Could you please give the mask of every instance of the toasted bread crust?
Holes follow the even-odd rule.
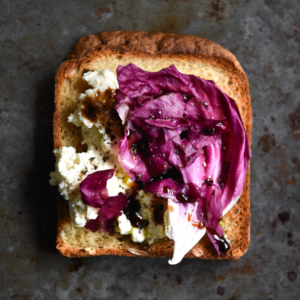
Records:
[[[188,35],[168,33],[149,33],[142,31],[135,32],[127,31],[110,31],[108,32],[102,32],[97,35],[89,35],[81,38],[67,56],[67,59],[78,59],[86,55],[91,49],[101,45],[105,45],[113,48],[116,47],[123,47],[128,48],[130,52],[133,51],[152,54],[156,55],[160,53],[169,54],[186,54],[211,56],[224,58],[234,64],[236,68],[243,70],[233,54],[218,44],[210,40],[204,38],[200,38],[192,35]]]
[[[114,32],[102,32],[95,36],[91,35],[81,38],[68,55],[66,60],[56,72],[55,83],[55,108],[53,124],[54,136],[54,148],[56,149],[62,146],[62,138],[61,133],[63,114],[60,108],[60,98],[64,82],[69,74],[75,70],[82,72],[87,64],[96,59],[120,55],[133,59],[137,58],[170,59],[175,61],[184,59],[189,61],[200,60],[215,66],[219,66],[226,69],[236,77],[242,90],[244,106],[247,112],[247,118],[243,119],[244,127],[251,145],[252,113],[248,82],[246,75],[233,54],[219,45],[209,40],[187,35],[157,33],[149,34],[145,32],[127,32],[116,31]],[[57,248],[61,254],[70,257],[79,257],[101,255],[137,256],[127,250],[128,246],[147,252],[147,257],[171,257],[173,252],[173,242],[169,240],[154,244],[144,250],[143,246],[132,242],[125,248],[98,248],[91,254],[83,249],[67,245],[59,235],[69,217],[68,202],[58,195],[58,217]],[[201,245],[201,259],[236,260],[247,251],[250,240],[250,162],[244,184],[244,190],[237,204],[239,211],[243,211],[243,217],[240,221],[238,239],[227,253],[219,255],[208,243]],[[185,257],[199,257],[196,251],[191,250]]]

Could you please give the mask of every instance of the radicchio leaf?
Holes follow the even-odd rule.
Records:
[[[128,200],[127,196],[120,192],[117,196],[108,197],[108,192],[106,186],[108,179],[112,178],[115,170],[113,169],[98,171],[93,173],[89,175],[84,179],[80,185],[80,190],[82,199],[85,204],[95,207],[100,208],[98,211],[98,215],[95,220],[89,220],[84,227],[94,232],[98,231],[100,225],[101,223],[101,230],[105,232],[111,232],[115,226],[114,222],[117,217],[121,215],[121,212],[124,206],[128,205]]]
[[[97,218],[93,220],[89,220],[86,224],[85,227],[93,232],[95,232],[99,230],[100,225],[101,223],[101,231],[106,232],[111,232],[114,230],[115,226],[115,222],[116,218],[120,216],[123,209],[123,207],[127,206],[128,202],[128,200],[127,196],[121,193],[120,193],[116,196],[112,197],[108,197],[104,204],[101,207],[98,212],[98,214]]]
[[[180,183],[176,182],[170,178],[165,179],[156,181],[158,182],[151,183],[147,189],[148,191],[157,195],[157,196],[169,199],[175,202],[188,203],[194,203],[198,201],[202,197],[200,188],[192,183],[184,184],[186,183]]]
[[[80,187],[80,191],[82,198],[83,202],[87,205],[88,205],[99,208],[105,202],[109,195],[108,194],[107,187],[106,189],[107,180],[112,178],[114,173],[115,169],[108,169],[108,170],[94,172],[94,173],[90,174],[81,182]]]
[[[215,185],[210,183],[203,183],[201,189],[203,195],[198,202],[197,212],[199,220],[208,227],[218,230],[222,237],[222,230],[217,228],[222,228],[218,224],[220,219],[222,215],[223,207],[221,201],[219,188]]]
[[[184,245],[185,241],[174,233],[175,228],[180,231],[179,221],[188,210],[193,210],[193,217],[200,219],[208,229],[208,235],[212,241],[217,251],[220,251],[213,233],[222,236],[222,229],[218,224],[219,220],[234,204],[242,193],[245,177],[250,156],[249,144],[237,106],[234,101],[219,89],[213,81],[207,81],[196,76],[182,74],[173,65],[158,72],[147,72],[130,63],[126,66],[118,66],[117,75],[120,89],[116,93],[117,103],[116,107],[125,127],[125,131],[131,133],[124,136],[120,146],[120,162],[133,180],[141,179],[148,190],[160,196],[167,198],[179,208],[172,215],[170,227],[173,229],[176,253],[182,258],[186,249]],[[190,231],[193,237],[188,243],[193,244],[195,236],[200,237],[204,234],[184,221],[187,231]],[[165,176],[170,169],[175,169],[181,174],[182,182],[175,181]],[[150,146],[140,153],[134,153],[131,148],[133,143],[138,144],[145,143]],[[188,194],[188,200],[181,197]],[[155,176],[155,182],[152,181]]]
[[[98,213],[98,216],[99,220],[102,224],[101,230],[106,232],[110,232],[114,229],[114,225],[113,221],[118,217],[121,215],[121,210],[122,212],[123,207],[127,206],[128,202],[128,197],[122,193],[117,194],[119,195],[113,197],[109,197],[106,201],[101,207]]]
[[[165,224],[166,228],[166,233],[169,238],[174,240],[175,244],[174,247],[173,258],[169,262],[171,265],[176,264],[180,262],[183,258],[186,253],[197,244],[199,240],[203,237],[206,231],[206,227],[201,227],[198,219],[197,218],[197,203],[194,204],[190,203],[176,203],[171,200],[168,200],[169,210],[170,208],[169,217],[169,224]]]
[[[87,229],[88,229],[93,232],[97,232],[99,230],[100,224],[100,220],[99,222],[98,218],[91,220],[87,221],[87,222],[84,227]]]

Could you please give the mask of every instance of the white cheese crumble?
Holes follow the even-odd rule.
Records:
[[[164,226],[160,225],[154,223],[152,219],[153,215],[153,209],[152,211],[151,206],[153,199],[153,194],[144,192],[143,190],[142,190],[138,192],[136,199],[140,201],[141,207],[141,215],[144,219],[149,221],[149,225],[145,228],[146,233],[146,237],[149,244],[153,243],[156,239],[158,239],[162,238],[166,236]]]
[[[56,171],[51,173],[50,185],[58,185],[58,189],[62,196],[67,200],[69,200],[69,204],[71,219],[72,222],[75,226],[82,227],[86,225],[86,219],[96,219],[98,210],[90,206],[85,205],[82,201],[80,191],[80,184],[86,177],[88,175],[96,171],[111,169],[118,164],[119,167],[111,179],[107,180],[107,187],[109,196],[115,196],[120,192],[124,192],[128,187],[130,180],[128,176],[126,177],[119,165],[117,158],[112,155],[104,161],[103,158],[104,154],[96,150],[94,146],[90,146],[87,152],[77,154],[75,148],[71,147],[62,147],[54,151],[56,158]]]
[[[108,180],[107,185],[109,196],[115,196],[120,192],[125,192],[129,187],[130,179],[119,163],[117,156],[119,147],[115,147],[121,138],[115,134],[115,140],[113,144],[109,136],[105,132],[105,127],[99,122],[92,122],[83,116],[81,112],[83,107],[82,102],[85,97],[97,97],[97,93],[103,92],[109,88],[115,90],[119,86],[115,75],[110,70],[100,70],[98,71],[88,72],[83,75],[83,79],[94,88],[87,90],[79,96],[79,101],[78,108],[68,117],[68,121],[77,126],[82,128],[83,143],[88,146],[87,152],[77,154],[75,148],[71,147],[62,147],[54,151],[56,158],[56,171],[51,173],[50,185],[58,185],[59,191],[64,198],[69,201],[71,220],[74,225],[80,227],[84,227],[87,220],[96,218],[98,210],[92,207],[85,205],[82,201],[80,191],[80,183],[92,172],[116,168],[117,170],[112,178]]]
[[[114,73],[108,69],[100,69],[102,70],[92,71],[87,72],[83,75],[83,79],[91,85],[94,89],[94,91],[99,90],[101,91],[99,92],[103,92],[110,88],[111,89],[115,90],[119,87],[117,79]],[[86,93],[90,91],[90,89],[86,91]]]
[[[132,181],[120,164],[118,160],[119,142],[121,138],[115,129],[112,125],[110,134],[107,133],[106,126],[109,121],[109,115],[100,121],[92,122],[82,114],[83,104],[85,97],[95,98],[108,89],[114,90],[118,88],[118,83],[115,74],[108,70],[97,70],[99,71],[88,72],[83,75],[83,79],[93,88],[87,90],[79,96],[79,103],[77,109],[68,117],[68,121],[81,128],[82,132],[83,140],[82,144],[86,144],[88,148],[86,153],[77,153],[74,147],[62,147],[54,151],[56,158],[55,171],[51,173],[50,185],[58,185],[59,191],[64,198],[69,201],[69,205],[71,220],[74,225],[78,227],[84,227],[87,221],[97,217],[98,209],[84,204],[81,198],[80,189],[80,183],[90,174],[94,172],[113,168],[117,169],[113,177],[107,181],[107,188],[109,196],[115,196],[120,192],[125,193],[125,189],[130,189],[129,185]],[[141,229],[133,227],[123,212],[121,216],[117,219],[118,225],[117,230],[123,235],[131,235],[131,239],[135,242],[142,242],[146,240],[150,245],[157,239],[165,237],[164,226],[155,224],[152,219],[151,201],[153,200],[153,195],[139,190],[137,197],[141,205],[141,215],[144,219],[149,221],[149,225],[145,228]],[[111,135],[115,135],[112,142]]]
[[[103,70],[88,72],[83,75],[83,79],[89,83],[93,88],[87,90],[79,96],[79,101],[77,109],[68,117],[68,121],[72,123],[78,127],[82,126],[82,133],[84,138],[83,143],[86,143],[87,145],[92,144],[106,152],[107,151],[116,155],[118,155],[119,149],[118,145],[121,137],[114,132],[115,139],[111,140],[111,135],[106,132],[106,125],[110,120],[110,116],[103,116],[103,120],[98,120],[97,122],[93,122],[83,116],[82,111],[83,107],[83,102],[86,97],[96,98],[97,97],[108,89],[114,90],[118,88],[118,83],[116,77],[112,71],[106,69]]]

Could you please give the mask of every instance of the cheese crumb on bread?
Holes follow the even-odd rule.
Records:
[[[77,153],[75,147],[62,147],[54,151],[56,158],[56,171],[52,172],[50,181],[51,185],[58,185],[58,190],[65,199],[69,201],[69,207],[72,224],[77,227],[84,227],[87,221],[97,218],[98,209],[84,204],[81,198],[80,189],[80,183],[90,174],[96,171],[106,170],[114,168],[116,170],[112,178],[107,181],[107,188],[109,196],[115,196],[120,192],[124,193],[131,189],[130,184],[132,182],[128,175],[118,161],[119,143],[121,138],[119,124],[111,121],[105,111],[98,120],[92,121],[86,117],[83,112],[85,108],[85,99],[89,98],[99,102],[99,95],[102,103],[110,105],[110,103],[104,103],[110,100],[105,98],[105,93],[108,89],[113,94],[118,85],[116,77],[110,70],[105,69],[84,73],[83,78],[92,88],[80,94],[77,109],[68,117],[68,121],[78,127],[81,127],[83,139],[82,144],[87,144],[87,152]],[[142,218],[148,221],[149,225],[145,228],[141,229],[133,227],[124,213],[117,219],[117,231],[124,235],[130,235],[132,240],[140,243],[146,241],[151,244],[158,239],[165,237],[164,226],[155,224],[152,219],[151,201],[153,200],[153,195],[139,190],[137,198],[141,205],[141,214]],[[108,131],[108,124],[110,124]]]

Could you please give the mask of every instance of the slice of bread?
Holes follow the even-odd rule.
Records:
[[[247,77],[233,54],[219,45],[209,40],[188,35],[138,32],[104,32],[97,35],[86,36],[80,39],[56,73],[54,127],[54,149],[64,146],[73,146],[79,151],[85,150],[81,144],[82,138],[80,129],[67,122],[67,118],[76,109],[78,102],[78,96],[88,88],[82,77],[83,72],[101,69],[109,69],[116,74],[117,65],[125,65],[132,63],[145,70],[154,72],[174,64],[179,71],[186,74],[193,74],[208,80],[212,80],[226,93],[235,100],[239,108],[248,138],[251,144],[252,110]],[[58,219],[57,248],[61,254],[70,257],[78,257],[100,255],[142,256],[159,257],[172,257],[174,243],[166,237],[150,246],[132,242],[129,236],[123,236],[117,233],[113,235],[99,231],[94,233],[84,228],[78,228],[71,224],[68,206],[68,202],[58,195]],[[225,233],[230,241],[230,250],[219,256],[205,236],[185,257],[198,257],[204,259],[220,259],[233,260],[237,259],[247,251],[250,239],[250,165],[246,177],[243,192],[239,200],[229,212],[222,218],[221,223]]]

